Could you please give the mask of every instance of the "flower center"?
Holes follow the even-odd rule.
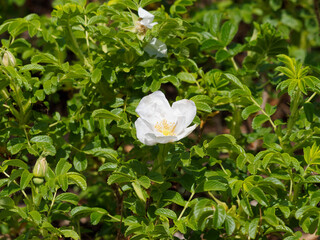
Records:
[[[165,136],[175,136],[174,129],[175,131],[176,123],[174,122],[169,122],[165,119],[164,118],[161,122],[157,122],[155,125],[155,129],[159,132],[163,134]]]

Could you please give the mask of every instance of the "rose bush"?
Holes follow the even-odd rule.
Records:
[[[306,238],[308,234],[319,235],[320,228],[319,207],[320,195],[319,158],[320,154],[319,75],[319,1],[215,1],[211,3],[203,1],[115,0],[106,1],[54,0],[50,12],[35,13],[29,0],[1,1],[0,22],[0,239],[261,239],[281,239],[290,240]]]

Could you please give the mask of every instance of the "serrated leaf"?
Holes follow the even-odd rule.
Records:
[[[201,51],[206,50],[216,50],[220,49],[224,47],[224,44],[217,40],[213,39],[209,39],[205,40],[202,44],[200,49]]]
[[[101,69],[96,68],[92,73],[91,79],[93,83],[98,83],[101,79],[102,73]]]
[[[156,215],[161,216],[162,216],[175,220],[177,219],[177,216],[175,212],[169,209],[165,208],[158,208],[155,212]]]
[[[72,166],[71,164],[67,162],[68,161],[64,159],[60,159],[56,166],[55,171],[55,173],[57,176],[65,174],[69,171]]]
[[[40,225],[41,221],[42,217],[41,219],[41,214],[37,211],[30,211],[29,214],[32,218],[34,222],[38,225]]]
[[[20,185],[21,189],[25,189],[26,188],[33,177],[33,174],[28,171],[29,170],[24,170],[21,176],[20,181]]]
[[[86,154],[90,154],[95,156],[104,157],[110,161],[115,162],[117,162],[117,158],[118,156],[117,151],[114,150],[110,148],[103,148],[100,147],[96,148],[85,151]]]
[[[108,163],[105,163],[100,166],[98,171],[114,171],[117,167],[117,163],[110,162],[106,162]]]
[[[72,204],[77,205],[79,200],[79,198],[76,194],[72,193],[61,193],[63,194],[59,194],[56,198],[56,201],[61,201],[68,202]]]
[[[206,191],[226,191],[227,189],[226,184],[220,182],[216,180],[209,180],[205,182],[204,183],[203,190]]]
[[[252,220],[249,225],[249,234],[250,238],[255,239],[257,232],[259,221],[260,221],[259,218],[256,218]]]
[[[226,211],[224,207],[220,205],[218,205],[215,210],[213,216],[212,220],[212,224],[214,227],[215,228],[220,228],[225,221],[226,217]]]
[[[63,236],[66,238],[71,238],[75,240],[79,240],[80,238],[78,234],[78,233],[73,230],[69,229],[63,229],[59,230],[61,231]]]
[[[22,67],[20,69],[21,72],[28,71],[41,71],[41,72],[45,70],[44,67],[38,64],[28,64],[26,65],[25,65]]]
[[[162,197],[162,201],[170,201],[184,207],[186,202],[179,193],[171,190],[169,190],[165,192]]]
[[[229,236],[232,235],[236,227],[236,224],[234,219],[232,219],[234,218],[228,215],[226,215],[225,222],[225,227],[226,231]]]
[[[193,84],[194,83],[196,82],[196,79],[193,74],[185,72],[181,72],[177,74],[177,77],[182,81]]]
[[[104,214],[99,212],[92,212],[90,215],[90,221],[92,225],[97,225],[100,221]]]
[[[259,187],[252,187],[249,191],[248,193],[259,203],[264,206],[268,206],[268,201],[265,194],[264,193]]]
[[[227,59],[231,56],[226,50],[222,49],[221,49],[217,51],[215,55],[216,62],[219,63],[220,63]]]
[[[27,169],[29,168],[27,164],[21,160],[17,159],[10,159],[12,160],[7,160],[3,161],[2,165],[3,167],[6,166],[13,166],[18,167],[24,169],[28,170]]]
[[[241,115],[244,120],[245,120],[252,114],[261,110],[259,106],[255,105],[251,105],[247,107],[242,111]]]
[[[234,22],[230,21],[226,21],[222,26],[220,32],[220,40],[222,44],[223,42],[224,46],[226,46],[231,42],[238,30],[238,27]]]
[[[69,172],[68,174],[67,172],[68,179],[72,182],[79,186],[83,191],[87,189],[87,184],[85,178],[81,175],[77,173],[73,172]]]
[[[93,111],[92,116],[94,118],[106,119],[110,119],[118,121],[121,120],[121,117],[107,110],[103,109],[98,109]]]
[[[74,208],[70,211],[71,216],[74,217],[80,214],[87,214],[92,212],[93,211],[90,207],[82,206],[78,206]]]
[[[252,123],[252,127],[253,129],[257,129],[261,127],[262,124],[269,120],[269,117],[265,115],[261,114],[259,115],[258,115],[253,119]]]

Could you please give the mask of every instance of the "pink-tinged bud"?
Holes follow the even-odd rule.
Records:
[[[38,178],[42,178],[45,177],[47,170],[47,162],[45,157],[40,157],[42,158],[39,158],[34,166],[33,171],[33,173],[34,177]]]
[[[9,51],[5,51],[2,57],[2,59],[1,63],[6,67],[11,66],[15,66],[16,64],[16,60],[13,54]]]

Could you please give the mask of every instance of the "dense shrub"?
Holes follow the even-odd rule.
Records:
[[[318,1],[273,0],[267,1],[215,1],[211,4],[189,0],[166,1],[154,0],[111,0],[106,2],[79,0],[56,0],[52,2],[53,10],[50,16],[32,13],[19,17],[14,4],[22,5],[20,13],[24,14],[23,6],[29,2],[14,0],[5,2],[1,10],[0,88],[0,239],[253,239],[300,239],[303,233],[320,233],[319,187],[320,137],[319,101],[320,85],[319,50]]]

